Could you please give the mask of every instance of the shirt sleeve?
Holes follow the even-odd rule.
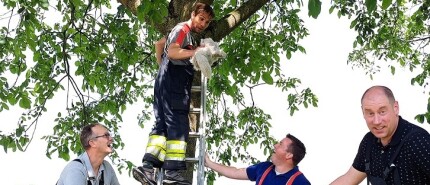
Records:
[[[270,162],[261,162],[263,163],[259,163],[249,166],[246,170],[248,178],[251,181],[255,181],[259,178],[261,178],[261,177],[264,172],[271,164]]]
[[[67,165],[62,174],[61,181],[63,185],[70,185],[83,184],[87,184],[87,179],[85,169],[84,171],[83,166],[81,163],[72,161],[74,162],[71,162]]]
[[[355,158],[352,166],[357,170],[363,172],[365,172],[365,160],[366,156],[367,144],[371,144],[367,142],[369,137],[371,137],[371,133],[370,132],[364,136],[359,146],[358,151]]]
[[[178,26],[177,26],[173,28],[169,34],[166,41],[166,51],[172,43],[177,43],[177,38],[179,34],[179,32],[182,30],[178,29]]]

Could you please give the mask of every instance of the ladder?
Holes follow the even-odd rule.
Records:
[[[189,138],[197,138],[198,142],[198,154],[196,158],[186,157],[185,160],[187,162],[194,163],[198,163],[197,170],[197,185],[204,185],[204,174],[205,170],[204,166],[205,152],[206,143],[205,142],[205,136],[206,114],[206,102],[207,82],[207,78],[203,75],[201,75],[201,81],[200,86],[192,86],[191,92],[200,92],[201,96],[200,102],[200,108],[192,108],[188,114],[200,114],[199,122],[200,121],[198,132],[189,132]],[[157,185],[163,185],[164,169],[160,168],[156,173],[158,173],[157,178]]]

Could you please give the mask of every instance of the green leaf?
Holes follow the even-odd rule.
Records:
[[[309,0],[308,5],[308,9],[309,13],[308,15],[316,19],[320,13],[321,11],[321,2],[318,0]]]
[[[329,13],[330,14],[334,11],[335,7],[336,6],[332,6],[331,8],[330,6]]]
[[[2,102],[1,105],[2,103],[2,108],[6,110],[9,110],[9,106],[5,103]]]
[[[288,50],[286,54],[287,59],[291,59],[291,51]]]
[[[21,126],[16,129],[15,133],[17,137],[21,137],[23,132],[26,131],[23,129],[25,128]]]
[[[427,105],[427,112],[430,112],[430,101]]]
[[[30,106],[31,102],[28,98],[29,97],[22,97],[19,102],[19,105],[21,108],[28,109],[32,106]]]
[[[9,96],[8,100],[11,105],[15,105],[17,102],[17,100],[14,95],[10,95],[12,96]]]
[[[63,150],[65,151],[59,151],[59,154],[60,158],[61,158],[67,161],[71,159],[70,158],[69,151],[67,147],[64,147]]]
[[[389,67],[391,68],[391,74],[394,75],[395,73],[395,67],[393,66]]]
[[[365,0],[366,8],[367,6],[368,13],[370,13],[376,10],[377,2],[377,0]]]
[[[18,10],[18,14],[22,13],[25,9],[24,5],[23,7],[22,7]]]
[[[266,81],[266,83],[271,85],[272,83],[273,85],[273,79],[271,75],[271,73],[267,72],[263,72],[262,78],[265,83]]]
[[[14,153],[16,150],[16,143],[11,139],[10,138],[7,144],[7,148],[11,148]]]
[[[403,0],[397,0],[397,5],[400,6],[403,4]]]
[[[237,5],[237,0],[231,0],[230,3],[233,7],[236,7]]]
[[[392,3],[392,0],[383,0],[382,3],[382,9],[384,9],[384,10],[388,8]]]
[[[41,5],[41,7],[45,9],[46,10],[48,10],[49,6],[49,3],[47,2],[43,2]]]
[[[423,123],[424,121],[424,115],[420,114],[420,115],[415,116],[415,118],[419,123]]]
[[[304,47],[300,46],[298,46],[299,51],[305,54],[306,54],[306,51]]]
[[[350,29],[354,28],[356,26],[358,19],[359,18],[357,18],[353,20],[350,25]]]

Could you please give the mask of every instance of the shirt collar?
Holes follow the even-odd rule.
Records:
[[[86,151],[78,157],[82,160],[82,161],[85,166],[86,170],[87,170],[88,176],[91,180],[91,177],[95,177],[93,169],[91,165],[91,163],[88,155]],[[102,163],[99,168],[99,171],[98,176],[100,176],[102,171],[104,171],[105,168],[104,167],[103,163]]]
[[[298,170],[299,172],[298,166],[295,166],[294,168],[285,173],[281,174],[278,175],[283,176],[284,176],[288,177],[297,172]],[[275,169],[274,167],[273,170],[275,173],[276,175]]]
[[[405,122],[407,121],[400,116],[399,115],[399,119],[397,127],[394,133],[390,142],[389,142],[387,146],[395,146],[399,144],[402,138],[402,134],[406,128]],[[378,139],[378,143],[381,143],[380,140],[381,139]]]

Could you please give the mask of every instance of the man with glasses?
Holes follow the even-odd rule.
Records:
[[[76,159],[68,163],[63,170],[57,183],[57,185],[119,185],[115,172],[110,163],[104,160],[107,155],[113,152],[112,145],[113,139],[108,130],[105,126],[98,123],[94,123],[86,126],[82,129],[80,136],[80,141],[85,150],[86,151]]]
[[[272,184],[281,185],[310,185],[310,183],[306,177],[302,173],[297,166],[304,157],[306,153],[306,149],[303,143],[298,139],[290,134],[288,134],[281,141],[274,146],[274,150],[271,156],[271,161],[262,162],[250,166],[246,168],[238,168],[224,165],[211,161],[207,154],[205,158],[205,166],[217,172],[226,177],[234,179],[255,181],[259,185],[274,185]]]

